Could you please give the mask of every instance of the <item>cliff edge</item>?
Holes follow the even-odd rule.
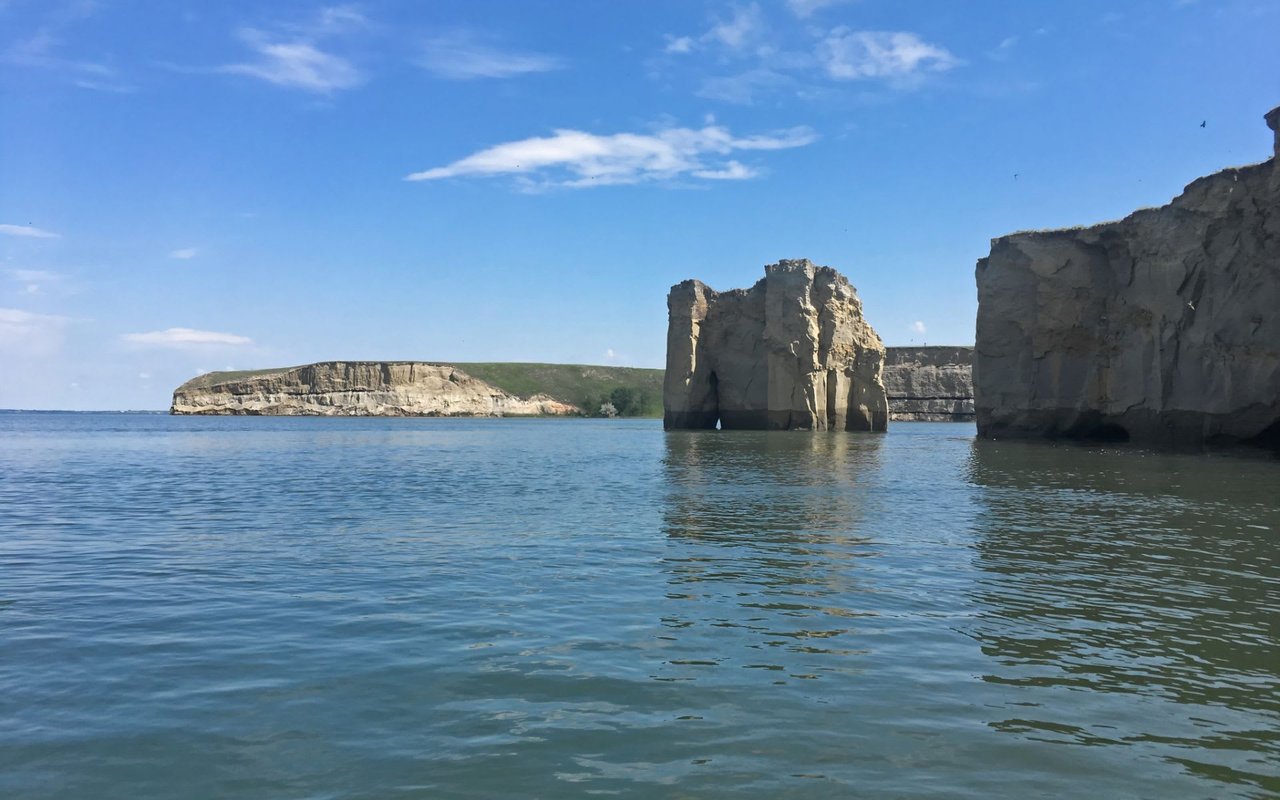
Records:
[[[1194,181],[1167,206],[1135,212],[1122,220],[1086,228],[1013,234],[993,240],[990,255],[977,263],[978,304],[974,403],[981,437],[1060,437],[1127,441],[1170,446],[1247,442],[1280,449],[1280,205],[1280,159],[1274,157],[1256,165],[1228,169]],[[1280,110],[1265,115],[1280,156]]]
[[[470,375],[453,365],[418,362],[352,362],[334,361],[289,368],[242,373],[214,373],[196,378],[175,389],[171,414],[349,416],[531,416],[583,414],[582,408],[544,395],[517,396]]]

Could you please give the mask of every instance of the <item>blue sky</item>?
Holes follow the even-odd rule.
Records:
[[[1280,102],[1280,4],[1269,0],[1154,0],[1046,3],[1005,0],[519,1],[314,3],[189,0],[0,0],[0,408],[166,408],[173,387],[202,370],[264,367],[330,359],[510,360],[662,366],[667,288],[692,276],[720,289],[749,286],[778,258],[807,257],[849,275],[885,343],[971,344],[976,303],[972,270],[993,237],[1020,229],[1090,224],[1168,201],[1196,176],[1269,156],[1271,140],[1260,115]]]

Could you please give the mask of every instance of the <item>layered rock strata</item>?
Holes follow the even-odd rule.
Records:
[[[977,263],[978,304],[974,398],[980,436],[1097,438],[1173,446],[1250,442],[1280,449],[1280,168],[1275,157],[1257,165],[1228,169],[1194,181],[1167,206],[1135,212],[1123,220],[1087,228],[1014,234],[993,240],[990,255]],[[1280,157],[1280,108],[1265,117],[1276,134],[1275,153]]]
[[[972,368],[973,348],[952,346],[923,346],[919,347],[888,347],[882,379],[887,392],[890,419],[897,421],[974,421],[974,410]]]
[[[717,292],[696,279],[674,285],[668,296],[669,323],[664,395],[664,428],[784,429],[885,431],[888,419],[887,396],[881,379],[885,350],[879,337],[863,317],[861,304],[852,285],[835,270],[803,260],[786,260],[765,267],[765,277],[749,289]]]
[[[171,414],[349,416],[529,416],[581,414],[580,408],[539,394],[525,399],[503,391],[452,366],[417,362],[328,362],[246,375],[228,374],[224,379],[215,374],[192,379],[175,390]]]

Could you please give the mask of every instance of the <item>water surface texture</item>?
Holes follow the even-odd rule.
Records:
[[[0,795],[9,798],[553,798],[591,796],[710,798],[921,797],[1268,797],[1280,792],[1280,461],[975,441],[972,424],[895,424],[887,435],[664,431],[653,421],[213,418],[143,415],[0,414]]]

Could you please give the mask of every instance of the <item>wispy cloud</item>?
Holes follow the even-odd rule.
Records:
[[[917,320],[910,325],[910,330],[915,333],[920,334],[925,334],[927,330],[925,323],[922,321]]]
[[[59,234],[29,225],[0,224],[0,234],[18,237],[50,239],[53,238],[60,238]]]
[[[838,80],[881,79],[899,79],[911,77],[926,72],[941,72],[957,66],[960,61],[944,48],[925,42],[912,32],[857,31],[841,27],[833,30],[823,39],[818,48],[818,55],[829,76]]]
[[[760,96],[794,83],[794,78],[768,67],[759,67],[735,75],[719,76],[704,79],[696,92],[697,96],[715,100],[743,105],[752,105]]]
[[[196,257],[198,254],[198,249],[194,247],[188,247],[173,250],[169,254],[169,258],[180,260],[189,260]]]
[[[987,52],[987,57],[996,61],[1002,61],[1007,60],[1012,50],[1019,44],[1020,36],[1016,35],[1006,36],[994,49]]]
[[[749,5],[735,7],[728,18],[718,20],[703,38],[708,40],[717,42],[731,49],[741,49],[752,43],[764,30],[762,14],[758,4],[753,3]]]
[[[0,308],[0,351],[23,356],[47,356],[56,353],[61,347],[65,333],[65,329],[71,320],[65,317],[35,313],[13,308]]]
[[[22,283],[27,294],[38,294],[43,292],[45,288],[63,283],[65,276],[59,273],[43,270],[21,269],[11,269],[6,272],[16,283]]]
[[[563,69],[566,62],[557,56],[528,52],[507,51],[481,40],[472,32],[460,31],[428,39],[416,63],[438,77],[454,80],[464,80],[489,78],[498,79]]]
[[[798,17],[804,19],[825,8],[849,2],[851,0],[786,0],[787,7]]]
[[[0,62],[20,68],[44,70],[80,88],[121,93],[133,92],[136,88],[123,81],[114,67],[104,62],[65,56],[65,42],[60,34],[91,16],[97,9],[97,3],[81,2],[57,6],[49,4],[53,11],[44,16],[44,24],[30,35],[18,40],[0,53]]]
[[[8,274],[14,279],[20,282],[50,282],[62,280],[64,276],[59,273],[43,270],[17,269],[8,270]]]
[[[698,37],[666,34],[664,52],[670,54],[688,54],[700,49],[714,48],[729,52],[745,51],[762,38],[766,28],[760,6],[756,3],[731,7],[729,16],[716,18],[710,28]]]
[[[251,27],[242,28],[237,32],[239,37],[255,54],[254,60],[215,67],[214,72],[249,76],[283,87],[321,94],[327,94],[361,85],[366,80],[363,72],[348,59],[326,49],[328,40],[369,29],[372,24],[354,5],[327,6],[305,19],[272,26],[270,31]]]
[[[320,10],[313,21],[294,26],[300,34],[310,36],[324,36],[344,34],[370,27],[370,21],[355,5],[329,6]]]
[[[692,174],[697,177],[712,180],[741,180],[755,177],[759,174],[758,170],[744,165],[736,160],[729,160],[722,168],[712,169],[695,170]]]
[[[347,59],[322,50],[314,43],[303,39],[283,40],[256,29],[246,28],[239,32],[240,37],[259,57],[254,61],[221,66],[216,70],[224,73],[250,76],[284,87],[325,94],[360,85],[364,79],[362,73]]]
[[[165,330],[142,333],[125,334],[120,338],[127,343],[146,346],[177,348],[184,348],[214,346],[244,346],[254,344],[250,338],[233,334],[198,330],[187,328],[170,328]]]
[[[801,23],[753,3],[733,7],[731,15],[716,20],[712,27],[698,37],[667,34],[663,55],[650,62],[653,74],[658,77],[678,63],[682,72],[691,69],[703,72],[696,79],[696,95],[723,102],[750,105],[766,97],[788,94],[810,99],[831,95],[831,82],[878,80],[895,89],[909,89],[924,81],[926,74],[944,72],[963,63],[941,45],[930,43],[912,32],[855,30],[845,26],[827,28],[811,23]],[[787,8],[801,19],[848,0],[788,0]]]
[[[758,136],[736,137],[724,127],[709,125],[700,129],[672,127],[649,133],[625,133],[598,135],[576,130],[557,130],[551,137],[536,137],[501,144],[478,152],[447,165],[409,174],[405,180],[424,181],[456,177],[515,175],[531,180],[536,175],[544,186],[582,187],[664,181],[683,176],[712,180],[745,179],[758,174],[754,169],[726,157],[735,152],[776,150],[799,147],[812,143],[818,137],[811,129],[800,127]]]
[[[689,36],[677,36],[667,35],[666,37],[667,43],[663,51],[669,54],[683,54],[691,52],[696,46],[695,40]]]

